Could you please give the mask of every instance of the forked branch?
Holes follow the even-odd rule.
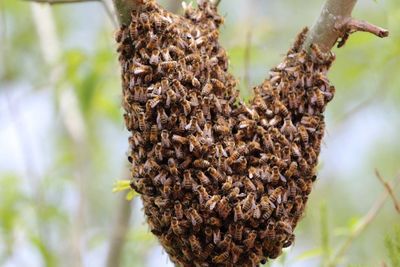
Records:
[[[357,0],[327,0],[321,11],[321,14],[313,26],[307,39],[304,46],[307,50],[312,43],[313,43],[319,46],[320,49],[325,52],[330,51],[339,39],[341,39],[339,43],[338,47],[343,46],[350,33],[361,31],[368,32],[380,37],[387,37],[389,33],[388,30],[376,26],[364,21],[360,21],[352,18],[351,14]]]

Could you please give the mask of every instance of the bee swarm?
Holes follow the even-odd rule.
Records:
[[[141,194],[148,223],[152,233],[156,235],[174,263],[180,266],[256,266],[280,255],[282,248],[290,246],[294,240],[293,230],[304,212],[304,208],[316,177],[315,171],[325,126],[323,112],[326,105],[333,97],[334,87],[329,84],[326,73],[335,57],[331,54],[321,53],[317,46],[311,46],[309,55],[301,49],[308,30],[302,31],[281,64],[270,71],[270,77],[254,90],[254,97],[247,106],[239,100],[235,79],[228,72],[228,59],[225,51],[218,42],[219,27],[223,22],[222,18],[208,1],[201,1],[198,9],[186,8],[184,17],[172,14],[158,6],[155,1],[147,0],[139,11],[133,11],[130,25],[122,27],[117,34],[119,58],[122,68],[124,118],[131,135],[129,139],[130,146],[128,159],[131,163],[132,188]]]

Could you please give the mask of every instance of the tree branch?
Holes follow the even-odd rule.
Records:
[[[143,4],[143,0],[113,0],[113,1],[117,15],[120,26],[125,25],[129,25],[131,20],[131,12],[136,9],[141,5],[139,4]]]
[[[123,195],[122,195],[119,201],[117,217],[115,222],[113,225],[113,230],[111,236],[110,246],[107,257],[106,267],[117,267],[121,266],[121,256],[122,254],[126,236],[129,229],[129,225],[130,217],[132,212],[133,202],[127,201]]]
[[[310,44],[314,43],[319,46],[320,49],[324,52],[330,51],[340,37],[342,39],[339,46],[343,45],[349,34],[358,31],[363,31],[372,33],[380,37],[384,37],[388,36],[388,31],[379,27],[363,21],[358,21],[350,17],[357,0],[327,0],[323,7],[319,17],[313,26],[305,42],[304,46],[308,51]]]

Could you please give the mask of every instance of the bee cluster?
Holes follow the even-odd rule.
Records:
[[[316,45],[310,47],[310,54],[301,49],[308,30],[303,30],[281,64],[271,70],[269,79],[254,89],[254,97],[248,105],[239,101],[235,80],[228,72],[228,59],[225,51],[218,42],[219,28],[223,21],[216,8],[207,1],[199,1],[199,8],[186,8],[185,17],[177,16],[163,9],[151,0],[146,0],[139,11],[133,11],[131,25],[123,26],[117,34],[119,58],[122,68],[124,117],[127,128],[131,133],[129,140],[130,146],[128,158],[131,164],[132,188],[141,194],[148,223],[152,233],[156,235],[174,263],[180,266],[256,266],[280,255],[282,248],[290,246],[294,240],[293,230],[304,212],[304,208],[316,177],[315,169],[324,132],[324,107],[333,97],[334,89],[326,78],[326,73],[334,58],[332,54],[323,54]]]

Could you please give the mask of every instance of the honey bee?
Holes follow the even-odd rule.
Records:
[[[156,119],[158,127],[161,130],[163,127],[163,125],[166,125],[168,121],[168,117],[164,109],[165,108],[159,107],[157,110],[157,119]]]
[[[179,144],[185,145],[186,144],[189,142],[188,138],[181,136],[177,135],[173,135],[172,138],[173,141]]]
[[[138,118],[139,124],[139,128],[141,131],[145,131],[146,130],[145,115],[142,111],[141,114],[140,112]]]
[[[213,257],[212,260],[214,263],[219,264],[223,263],[227,261],[230,255],[228,251],[226,251],[218,255]]]
[[[144,61],[146,61],[150,59],[149,55],[148,55],[146,50],[145,48],[141,48],[139,51],[139,53],[141,57]]]
[[[177,68],[178,64],[178,62],[170,60],[171,61],[164,61],[159,64],[159,68],[161,71],[168,72],[168,73],[173,71]]]
[[[260,205],[255,205],[254,209],[252,211],[252,217],[257,220],[260,219],[262,214],[261,215],[261,210],[259,206]]]
[[[237,203],[234,208],[234,222],[236,222],[242,220],[244,217],[244,215],[242,210],[242,206],[239,204],[241,203]]]
[[[189,157],[185,159],[179,166],[180,169],[187,169],[192,162],[192,158]]]
[[[261,209],[264,212],[263,217],[266,221],[271,216],[273,212],[276,207],[270,200],[268,196],[263,196],[261,199],[260,203]]]
[[[213,236],[213,231],[211,227],[207,226],[206,226],[204,230],[205,238],[206,243],[210,244],[212,240]],[[207,255],[201,255],[203,256],[207,256],[207,258],[209,254]],[[206,249],[207,251],[207,246]]]
[[[211,165],[209,161],[202,159],[198,159],[193,162],[193,166],[196,168],[202,169],[206,169],[210,167],[210,165]]]
[[[207,191],[204,187],[200,185],[200,186],[197,187],[197,191],[199,192],[199,203],[202,205],[207,201],[211,198],[210,197]]]
[[[192,117],[189,123],[185,126],[185,130],[186,130],[192,133],[199,132],[201,132],[201,129],[199,125],[198,124],[197,118],[196,117]]]
[[[279,114],[283,117],[287,117],[289,115],[289,111],[285,105],[280,101],[279,100],[275,100],[274,103],[274,109],[275,114]]]
[[[129,30],[130,36],[132,40],[136,40],[138,37],[138,32],[136,23],[131,23],[130,28],[129,26]]]
[[[204,185],[208,185],[210,184],[210,180],[209,179],[204,173],[205,172],[199,171],[197,174],[197,178],[199,179],[200,183]]]
[[[190,190],[192,187],[193,183],[193,179],[192,179],[190,170],[185,170],[183,174],[183,179],[182,183],[183,187],[184,188],[188,190]]]
[[[295,237],[295,235],[293,234],[289,234],[289,236],[283,244],[283,247],[286,248],[290,246],[294,243]]]
[[[294,134],[298,131],[297,130],[295,126],[294,126],[290,117],[285,117],[283,125],[280,130],[284,135],[289,136],[290,139],[293,139]]]
[[[171,220],[171,224],[172,232],[177,235],[179,236],[183,234],[184,230],[179,224],[179,222],[178,218],[174,217]]]
[[[181,100],[182,107],[184,111],[185,116],[188,116],[190,113],[192,109],[189,101],[185,98]]]
[[[244,227],[243,225],[239,223],[240,224],[229,225],[229,231],[234,239],[238,241],[242,240],[243,235],[243,231]]]
[[[246,211],[247,211],[255,207],[255,193],[252,192],[247,195],[247,196],[243,201],[243,210]]]
[[[230,247],[232,241],[232,237],[228,232],[226,235],[225,233],[224,239],[216,245],[221,249],[228,249],[226,248]]]
[[[168,166],[170,174],[174,176],[178,176],[179,174],[175,160],[173,158],[169,158],[168,161]]]
[[[142,65],[134,65],[132,69],[133,74],[138,76],[142,76],[142,77],[146,75],[151,73],[152,72],[152,68],[150,66]],[[142,101],[140,102],[144,102],[146,101]]]
[[[162,147],[167,148],[169,148],[171,145],[171,143],[169,139],[169,134],[167,130],[162,130],[161,135],[161,143]]]
[[[190,249],[186,247],[182,247],[182,250],[181,248],[182,253],[187,260],[192,261],[193,261],[193,258],[192,253]]]
[[[302,30],[297,36],[291,50],[294,52],[300,52],[305,41],[306,40],[309,29],[306,27],[302,29]]]
[[[215,195],[211,197],[206,203],[206,208],[210,210],[210,211],[214,210],[214,209],[219,201],[221,200],[221,196],[217,195]]]
[[[177,96],[175,92],[171,89],[170,89],[168,90],[167,91],[167,98],[165,103],[166,107],[168,107],[172,104],[170,103],[175,103],[177,100]]]
[[[299,167],[302,173],[307,174],[311,171],[310,170],[309,166],[307,162],[304,158],[300,158],[298,161],[299,165]]]
[[[234,243],[231,244],[232,259],[232,263],[234,264],[238,262],[240,255],[245,251],[242,248]]]
[[[275,202],[279,204],[280,202],[281,204],[281,199],[283,191],[283,188],[281,187],[277,187],[279,188],[274,189],[269,196],[269,200],[271,203],[275,203]]]
[[[249,258],[252,264],[252,266],[257,266],[259,264],[260,260],[258,256],[253,252],[249,254]],[[253,244],[252,248],[254,246]]]
[[[212,167],[208,169],[209,172],[212,177],[217,181],[223,183],[225,182],[225,178],[218,170],[213,167]]]
[[[162,161],[163,159],[163,151],[161,143],[157,143],[154,147],[154,151],[156,158],[158,161]]]
[[[202,249],[199,241],[196,237],[195,235],[191,235],[190,237],[189,235],[189,242],[193,253],[198,254],[200,253]]]
[[[309,137],[308,133],[306,129],[303,125],[299,125],[301,126],[298,126],[298,132],[301,139],[304,144],[308,144],[309,138]]]
[[[148,14],[147,14],[143,12],[144,13],[141,13],[139,18],[140,22],[145,30],[149,31],[151,28],[151,26]]]
[[[243,183],[247,191],[250,192],[250,191],[255,192],[257,189],[253,182],[248,178],[247,177],[243,179]]]
[[[202,106],[202,110],[206,118],[209,119],[211,118],[210,101],[211,100],[207,97],[204,97],[203,99]]]
[[[222,223],[220,219],[215,217],[212,217],[208,219],[207,223],[212,226],[215,227],[221,227],[222,225]]]
[[[293,110],[297,109],[299,105],[298,99],[296,93],[294,91],[290,91],[288,94],[288,107]]]
[[[212,91],[213,87],[210,83],[206,83],[203,87],[201,93],[201,95],[206,96],[204,95],[209,95]]]
[[[222,188],[223,192],[227,192],[231,190],[233,186],[232,177],[230,176],[228,176],[227,179],[222,186]]]
[[[239,147],[231,153],[231,154],[226,160],[227,165],[230,165],[235,161],[241,156],[245,154],[247,149],[245,145]]]
[[[150,131],[150,142],[153,143],[157,143],[158,141],[158,130],[157,125],[152,125]]]
[[[176,218],[179,220],[181,220],[183,217],[183,212],[182,205],[179,201],[175,201],[174,207],[175,213]]]
[[[187,137],[189,144],[189,151],[191,152],[195,151],[200,152],[202,151],[202,148],[200,143],[195,136],[191,135]],[[200,163],[199,161],[198,163]]]
[[[173,46],[170,46],[168,47],[169,51],[173,53],[177,58],[181,58],[185,56],[185,52],[178,48],[178,47],[171,45]]]
[[[191,220],[193,226],[199,225],[203,223],[203,221],[202,217],[198,214],[197,210],[196,210],[192,208],[190,208],[189,211],[190,216]]]
[[[224,219],[228,216],[232,208],[230,207],[228,199],[226,197],[222,197],[218,204],[217,205],[217,210],[220,216]]]
[[[246,239],[243,241],[243,245],[244,244],[246,248],[250,249],[254,247],[254,244],[257,236],[257,232],[253,230],[248,234],[248,235]]]

